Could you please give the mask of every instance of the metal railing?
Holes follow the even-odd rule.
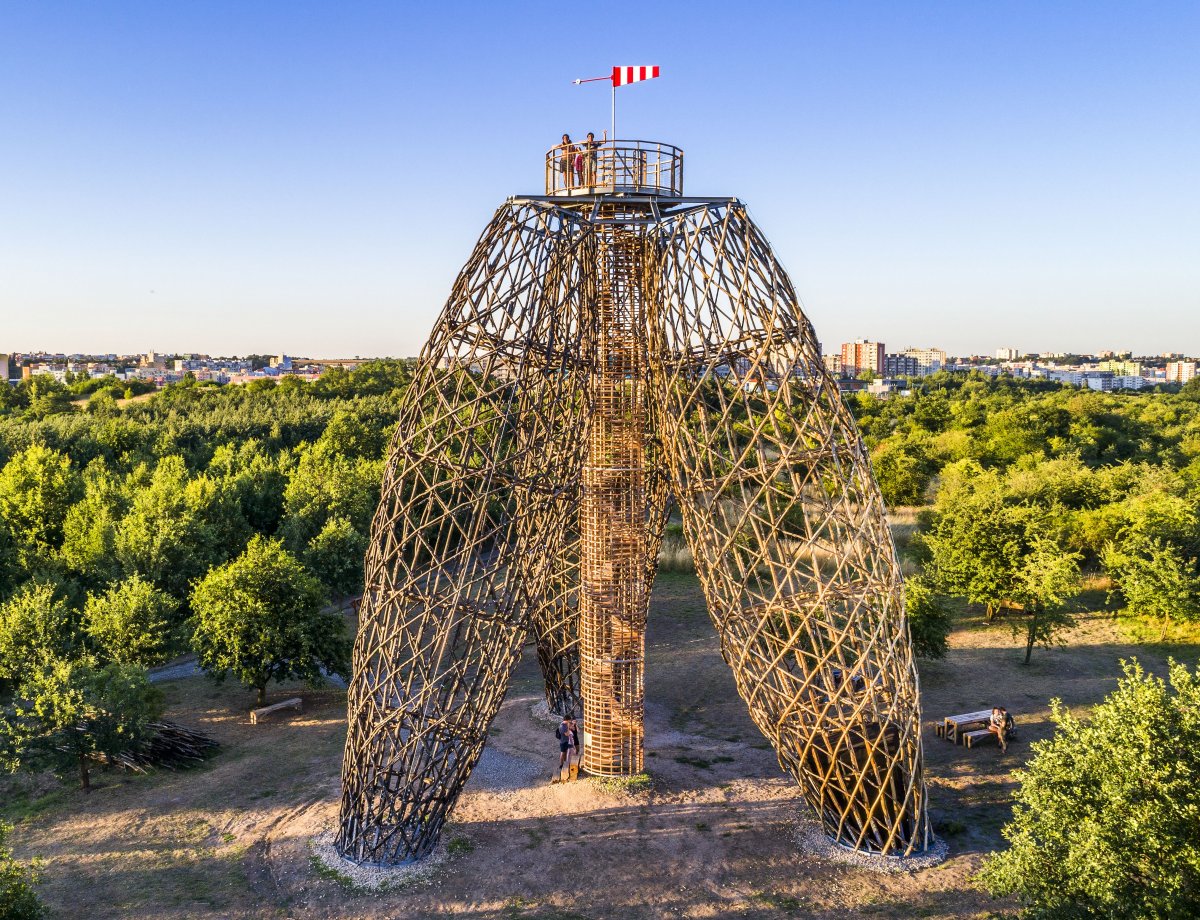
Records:
[[[673,195],[683,195],[683,151],[673,145],[655,142],[617,140],[595,142],[591,147],[585,142],[558,145],[547,152],[545,159],[545,188],[548,195],[583,195],[614,192],[628,192]]]

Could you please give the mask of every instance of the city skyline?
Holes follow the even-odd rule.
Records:
[[[1200,10],[1188,5],[899,9],[867,3],[849,9],[756,3],[639,9],[638,31],[601,23],[585,56],[512,54],[561,9],[548,4],[512,11],[475,3],[413,12],[364,4],[294,8],[233,5],[184,8],[114,2],[67,13],[42,6],[5,10],[0,31],[0,114],[8,130],[0,156],[0,188],[9,218],[0,228],[0,293],[6,348],[135,353],[148,348],[241,354],[285,350],[317,357],[417,353],[483,220],[507,195],[539,191],[542,153],[566,129],[577,135],[608,124],[608,92],[569,84],[618,64],[659,64],[662,78],[620,90],[619,131],[680,144],[687,156],[686,193],[739,193],[773,241],[823,342],[851,341],[865,330],[896,348],[934,344],[954,354],[988,354],[1005,345],[1035,342],[1042,351],[1200,352],[1200,169],[1192,155],[1200,136],[1193,109],[1200,73],[1194,48]],[[697,55],[690,49],[721,39],[722,55]]]

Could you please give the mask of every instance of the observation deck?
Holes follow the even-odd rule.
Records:
[[[675,146],[659,142],[628,140],[597,141],[591,148],[584,142],[555,146],[545,154],[545,188],[547,196],[567,198],[613,194],[651,195],[680,198],[683,191],[683,151]]]

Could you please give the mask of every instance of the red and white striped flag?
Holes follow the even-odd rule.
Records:
[[[612,76],[612,83],[615,88],[632,83],[659,77],[659,66],[614,66]]]

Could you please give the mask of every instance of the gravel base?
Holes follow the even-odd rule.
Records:
[[[946,842],[935,837],[927,850],[904,856],[884,856],[853,851],[835,843],[824,833],[819,823],[810,817],[803,816],[797,819],[792,835],[793,841],[801,851],[831,861],[879,873],[907,873],[929,868],[944,861],[949,854]]]
[[[561,717],[553,713],[548,709],[548,705],[544,699],[542,699],[530,708],[530,714],[534,721],[543,723],[557,727],[561,721]]]
[[[378,867],[362,866],[344,859],[338,854],[334,846],[334,834],[331,830],[311,839],[310,846],[314,857],[325,867],[353,888],[375,891],[380,891],[428,881],[447,859],[446,842],[450,835],[443,829],[441,841],[430,855],[414,863],[395,867]]]
[[[485,747],[469,778],[466,789],[501,792],[518,790],[546,784],[552,765],[549,754],[546,763],[542,764],[489,747]]]

